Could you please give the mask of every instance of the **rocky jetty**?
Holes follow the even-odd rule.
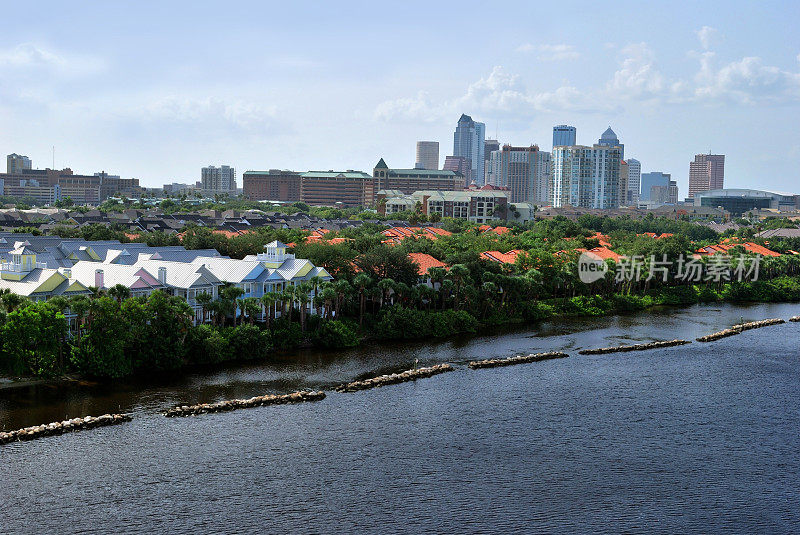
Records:
[[[800,316],[794,316],[789,319],[790,322],[800,322]]]
[[[77,418],[35,426],[28,427],[10,432],[0,432],[0,444],[6,444],[10,442],[31,440],[49,436],[59,435],[70,432],[106,426],[115,425],[132,420],[132,417],[126,414],[105,414],[98,417],[88,416],[81,418]]]
[[[581,350],[577,353],[584,355],[602,354],[635,351],[640,351],[652,349],[690,344],[691,341],[676,339],[675,340],[663,341],[659,341],[647,343],[627,345],[602,348]]]
[[[356,381],[349,383],[340,385],[334,389],[338,392],[352,392],[415,380],[417,379],[430,377],[445,372],[453,371],[455,369],[449,364],[445,363],[423,368],[419,368],[389,375],[384,375],[360,381]]]
[[[213,403],[177,406],[168,410],[164,414],[168,417],[179,417],[226,411],[263,406],[314,401],[318,401],[325,398],[325,393],[321,391],[300,391],[289,394],[281,395],[270,395],[258,396],[247,399],[241,399],[225,400]]]
[[[561,352],[546,352],[536,354],[520,355],[512,357],[499,359],[487,359],[479,361],[473,361],[469,362],[468,367],[472,369],[488,368],[513,365],[568,357],[568,354]]]
[[[728,329],[697,338],[697,342],[711,342],[723,338],[739,334],[744,331],[768,326],[785,323],[785,320],[778,318],[772,318],[758,321],[739,324],[735,325]]]

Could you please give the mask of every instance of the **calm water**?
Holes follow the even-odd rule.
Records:
[[[744,320],[794,316],[800,305],[708,307],[542,325],[535,329],[435,344],[374,347],[332,355],[305,353],[299,363],[237,367],[146,387],[138,384],[46,386],[0,391],[0,426],[8,429],[74,416],[119,410],[135,413],[133,423],[0,447],[0,531],[12,533],[289,533],[555,533],[684,532],[800,533],[800,323],[773,326],[712,343],[617,355],[577,356],[577,349],[660,339],[693,338]],[[168,420],[156,412],[174,404],[288,391],[301,387],[326,388],[355,377],[409,367],[417,357],[421,364],[443,361],[462,364],[471,359],[556,349],[569,350],[571,358],[474,372],[465,368],[421,381],[350,394],[331,393],[320,403],[270,407]]]

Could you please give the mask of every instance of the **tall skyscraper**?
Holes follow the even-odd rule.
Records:
[[[592,147],[576,145],[577,146],[556,146],[553,151],[552,203],[554,207],[568,206],[605,209],[617,208],[620,204],[619,192],[621,149],[617,146],[596,145]]]
[[[532,202],[547,203],[547,188],[550,154],[540,152],[538,146],[534,145],[527,147],[517,147],[505,144],[500,150],[492,151],[490,159],[491,174],[491,184],[495,186],[510,188],[510,202]]]
[[[213,166],[203,167],[201,171],[201,189],[224,192],[233,192],[237,189],[236,184],[236,173],[234,168],[223,164],[220,168]]]
[[[624,144],[620,143],[620,142],[617,136],[610,126],[609,126],[605,132],[601,136],[597,144],[599,145],[613,147],[620,147],[620,159],[624,159]]]
[[[24,170],[28,170],[32,169],[32,164],[31,159],[25,156],[14,153],[7,156],[7,174],[19,174]]]
[[[484,168],[485,146],[485,124],[474,121],[469,115],[463,114],[458,121],[454,136],[454,150],[453,155],[470,159],[470,176],[467,177],[468,183],[475,182],[479,185],[483,185],[485,175]]]
[[[693,198],[696,193],[717,189],[722,189],[724,186],[724,169],[725,155],[698,154],[690,164],[689,173],[689,190],[688,197]]]
[[[558,125],[553,127],[553,147],[560,146],[572,146],[576,145],[576,127],[567,125]]]
[[[626,159],[628,166],[628,183],[626,199],[627,203],[635,205],[638,202],[640,194],[641,174],[641,162],[633,158]]]
[[[498,141],[493,139],[486,139],[484,145],[484,184],[488,184],[491,183],[489,179],[490,171],[489,164],[491,157],[491,153],[495,151],[500,150],[500,145]]]
[[[416,153],[415,168],[430,170],[439,170],[439,143],[434,141],[418,141],[416,145]]]
[[[627,193],[628,189],[629,171],[629,166],[626,160],[620,160],[620,167],[618,188],[619,196],[619,203],[621,206],[628,205]]]
[[[651,201],[659,202],[658,199],[653,199],[651,189],[655,187],[658,188],[662,188],[666,191],[661,195],[667,195],[671,179],[671,175],[658,171],[641,174],[641,191],[639,199],[642,201]]]

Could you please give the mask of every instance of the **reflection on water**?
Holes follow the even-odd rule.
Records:
[[[140,382],[52,385],[0,390],[0,426],[9,429],[81,415],[118,411],[135,413],[129,424],[0,447],[0,508],[5,532],[362,532],[687,532],[692,531],[797,532],[796,476],[800,471],[800,376],[797,346],[799,323],[769,327],[719,341],[637,353],[578,357],[577,349],[678,338],[692,339],[738,322],[795,315],[799,305],[723,306],[657,310],[637,315],[556,321],[523,329],[506,329],[487,336],[432,343],[378,344],[336,353],[308,351],[272,364],[245,364]],[[429,379],[352,394],[331,393],[320,403],[261,408],[181,419],[166,419],[157,412],[178,403],[194,403],[306,388],[326,388],[356,378],[437,362],[465,364],[468,360],[550,350],[568,350],[568,359],[479,371],[462,370]]]

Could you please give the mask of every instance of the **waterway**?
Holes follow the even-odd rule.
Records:
[[[623,533],[800,533],[800,323],[790,323],[753,330],[718,341],[641,352],[580,356],[578,349],[679,338],[692,339],[743,321],[798,315],[797,303],[747,306],[726,305],[654,310],[629,316],[570,320],[435,343],[375,345],[335,353],[305,352],[284,361],[202,370],[189,376],[109,384],[71,383],[0,390],[0,428],[10,429],[82,415],[126,411],[135,417],[130,423],[0,447],[0,531],[10,533]],[[158,412],[175,405],[313,388],[327,390],[344,381],[410,368],[418,360],[419,366],[448,361],[459,369],[433,378],[354,393],[331,393],[321,402],[258,408],[170,420]],[[570,358],[484,370],[466,370],[467,361],[541,351],[566,351]]]

